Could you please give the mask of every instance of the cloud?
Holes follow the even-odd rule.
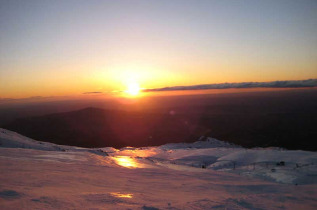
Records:
[[[60,98],[64,98],[61,96],[45,96],[47,97],[41,96],[30,96],[32,97],[20,98],[0,98],[0,104],[6,104],[19,102],[17,103],[34,102],[38,101],[36,102],[43,101],[52,100]]]
[[[104,92],[100,92],[96,91],[94,92],[85,92],[81,94],[102,94]]]
[[[188,86],[176,86],[160,88],[146,89],[142,90],[145,92],[164,91],[186,90],[197,90],[214,89],[218,89],[239,88],[255,88],[259,87],[266,88],[289,88],[310,87],[317,87],[317,79],[309,79],[305,80],[293,80],[283,81],[261,82],[253,82],[231,83],[225,83],[211,84],[207,84]]]
[[[3,103],[13,101],[17,99],[9,98],[0,98],[0,104]]]

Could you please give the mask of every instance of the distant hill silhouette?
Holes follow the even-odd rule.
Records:
[[[96,108],[86,108],[81,110],[63,113],[52,114],[38,117],[31,117],[18,119],[4,127],[35,139],[66,145],[73,145],[85,147],[102,147],[109,146],[113,147],[134,146],[159,145],[171,142],[182,142],[191,139],[196,141],[200,134],[195,134],[193,129],[191,129],[181,117],[170,114],[158,114],[142,113],[112,110],[107,110]]]
[[[155,109],[141,109],[137,111],[129,111],[94,108],[87,108],[76,111],[52,114],[35,117],[26,117],[15,120],[1,127],[18,132],[24,135],[38,140],[51,142],[59,144],[87,147],[105,147],[109,146],[118,148],[126,146],[153,146],[167,143],[188,142],[193,142],[202,136],[210,136],[222,140],[231,142],[246,147],[264,147],[275,146],[290,149],[317,150],[317,145],[314,140],[317,136],[317,113],[316,109],[317,101],[317,90],[305,91],[298,90],[289,92],[225,94],[218,96],[190,96],[159,98],[151,105]]]

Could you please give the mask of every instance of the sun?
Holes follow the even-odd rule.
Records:
[[[131,96],[135,96],[139,95],[139,94],[141,90],[140,85],[136,82],[129,82],[127,85],[127,89],[125,90],[125,94],[126,93]]]

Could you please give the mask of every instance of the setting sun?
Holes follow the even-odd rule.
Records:
[[[137,96],[139,94],[141,89],[138,83],[134,82],[130,82],[127,86],[127,90],[126,88],[125,93],[126,93],[131,96]]]

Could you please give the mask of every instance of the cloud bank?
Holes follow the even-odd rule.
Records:
[[[207,84],[188,86],[177,86],[160,88],[146,89],[142,90],[145,92],[164,91],[186,90],[197,90],[214,89],[218,89],[239,88],[260,88],[258,87],[265,88],[290,88],[311,87],[317,87],[317,79],[309,79],[305,80],[293,80],[283,81],[261,82],[253,82],[231,83],[225,83],[211,84]]]
[[[85,92],[81,94],[102,94],[103,92],[96,91],[94,92]]]

